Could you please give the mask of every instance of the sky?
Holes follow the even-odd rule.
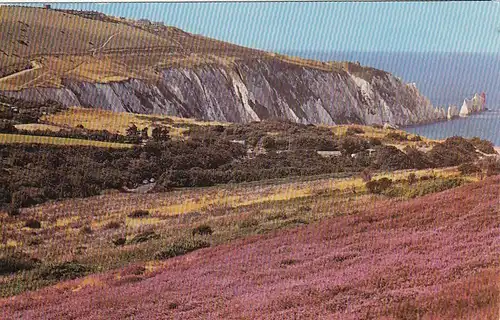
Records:
[[[276,52],[305,51],[414,52],[457,52],[500,53],[500,2],[467,2],[363,2],[268,2],[250,3],[234,2],[212,3],[64,3],[51,4],[56,8],[64,8],[84,10],[93,10],[116,16],[123,16],[137,19],[144,18],[178,27],[186,31],[199,34],[245,46]]]

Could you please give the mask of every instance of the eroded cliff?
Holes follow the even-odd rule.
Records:
[[[47,88],[39,87],[16,91],[3,91],[5,95],[35,101],[56,100],[67,106],[81,106],[148,114],[160,114],[232,122],[247,122],[273,118],[286,119],[302,123],[340,124],[344,123],[377,124],[387,123],[402,126],[446,119],[445,111],[433,107],[428,99],[421,95],[413,84],[406,84],[389,73],[365,67],[332,71],[302,66],[275,59],[248,59],[234,62],[230,65],[216,64],[206,64],[193,67],[173,67],[162,70],[159,81],[132,79],[117,82],[95,83],[64,79],[62,88]]]

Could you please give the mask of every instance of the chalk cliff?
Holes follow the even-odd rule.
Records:
[[[428,99],[421,94],[414,84],[406,84],[391,74],[378,70],[348,63],[344,69],[324,70],[290,63],[276,59],[263,58],[238,60],[229,66],[215,63],[200,65],[193,67],[173,67],[162,70],[159,82],[136,79],[105,83],[64,80],[62,88],[50,88],[38,87],[17,91],[2,91],[5,95],[35,101],[56,100],[67,106],[79,106],[147,114],[160,114],[232,122],[247,122],[273,118],[286,119],[302,123],[343,124],[347,123],[370,124],[388,124],[402,126],[436,121],[446,119],[446,110],[434,108]]]

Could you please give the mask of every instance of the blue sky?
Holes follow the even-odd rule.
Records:
[[[92,4],[87,3],[53,4],[53,7],[92,10],[96,10],[108,14],[133,18],[145,18],[179,27],[189,32],[200,34],[242,45],[272,51],[358,51],[369,52],[373,51],[398,52],[500,52],[500,4],[491,2],[414,2],[408,3],[394,2],[376,3],[372,2],[358,3],[293,2],[241,3],[127,3]]]

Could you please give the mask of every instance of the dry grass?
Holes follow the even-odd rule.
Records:
[[[15,125],[16,128],[20,130],[33,131],[40,130],[44,130],[56,132],[60,131],[62,128],[59,126],[46,124],[34,123],[31,123],[27,124],[21,124]]]
[[[157,126],[168,127],[171,137],[181,137],[183,132],[189,130],[186,128],[173,127],[172,124],[179,123],[202,125],[227,125],[229,124],[218,122],[209,122],[197,121],[193,119],[175,117],[158,115],[139,115],[131,113],[121,112],[115,112],[98,109],[92,109],[76,107],[69,108],[69,110],[55,114],[43,116],[42,120],[54,126],[74,128],[81,124],[85,128],[93,130],[101,130],[104,128],[113,133],[126,134],[127,128],[134,124],[141,130],[145,127],[148,127],[148,134],[151,135],[153,128]]]
[[[129,148],[133,146],[132,144],[114,143],[88,140],[67,138],[56,137],[40,136],[22,135],[12,134],[0,134],[0,144],[13,144],[17,143],[28,144],[41,144],[62,145],[67,146],[71,145],[78,146],[90,146],[108,148]]]

